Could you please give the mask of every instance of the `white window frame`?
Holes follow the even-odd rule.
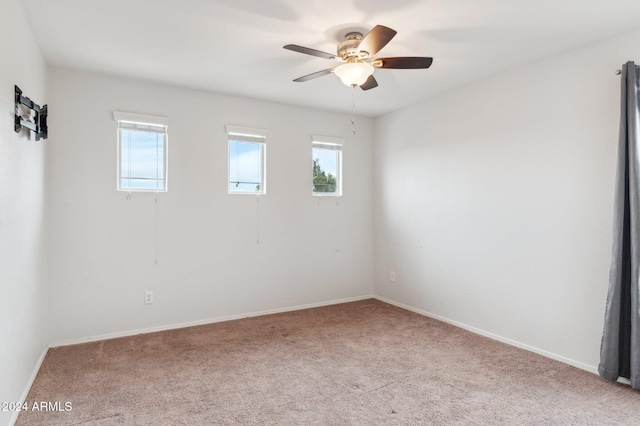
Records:
[[[168,188],[168,131],[169,119],[166,117],[140,114],[118,111],[113,111],[113,119],[118,122],[117,135],[117,190],[128,192],[167,192]],[[121,129],[137,130],[160,133],[164,135],[163,150],[163,163],[162,161],[163,174],[162,178],[163,188],[130,188],[122,187],[122,180],[121,133]]]
[[[266,154],[267,146],[266,142],[268,133],[266,129],[242,126],[234,125],[226,125],[225,127],[228,138],[227,146],[228,150],[227,161],[227,167],[228,171],[227,180],[227,190],[228,194],[241,195],[265,195],[267,189]],[[229,189],[231,182],[231,141],[255,143],[260,145],[260,191],[233,191]]]
[[[319,149],[336,151],[337,158],[336,163],[336,191],[331,193],[323,192],[315,192],[313,189],[313,169],[312,167],[311,186],[312,195],[322,197],[339,197],[343,195],[342,186],[343,188],[343,178],[342,167],[343,161],[342,154],[345,138],[340,137],[316,135],[312,135],[312,165],[313,163],[313,148]]]

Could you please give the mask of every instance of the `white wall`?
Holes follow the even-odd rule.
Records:
[[[376,119],[374,125],[376,138],[374,167],[375,249],[375,294],[408,306],[592,370],[597,367],[610,259],[614,179],[617,148],[620,78],[614,74],[626,60],[640,60],[640,32],[635,32],[529,65]],[[389,270],[396,271],[397,283],[389,284]]]
[[[49,140],[36,141],[25,131],[17,135],[13,128],[14,85],[18,85],[27,97],[41,105],[47,102],[45,65],[18,0],[8,0],[3,3],[0,15],[0,49],[3,59],[0,68],[0,103],[2,110],[0,127],[0,401],[19,401],[37,362],[46,346],[46,264],[44,253],[46,238],[44,223],[45,189],[45,148]],[[0,424],[8,423],[12,413],[0,411]]]
[[[53,69],[51,73],[51,108],[50,133],[56,137],[50,153],[51,209],[51,290],[53,341],[57,343],[87,337],[326,302],[372,294],[373,270],[372,159],[372,119],[359,119],[356,136],[352,135],[350,117],[346,115],[181,89],[132,80]],[[168,192],[158,194],[159,204],[154,203],[155,194],[134,193],[129,201],[126,193],[116,192],[116,126],[111,111],[118,110],[170,117]],[[259,199],[254,195],[227,195],[227,141],[225,123],[267,128],[267,194]],[[344,149],[344,195],[336,206],[336,197],[319,198],[311,196],[311,134],[347,137]],[[154,290],[155,304],[143,305],[144,290]],[[157,249],[158,264],[153,263]]]

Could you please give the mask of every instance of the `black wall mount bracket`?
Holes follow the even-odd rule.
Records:
[[[47,139],[48,135],[47,119],[48,113],[48,109],[47,104],[41,107],[33,102],[28,97],[22,96],[22,92],[16,84],[15,89],[15,99],[14,110],[15,114],[14,129],[17,134],[24,128],[27,128],[35,133],[36,141],[42,139]],[[25,114],[20,115],[20,105],[27,107],[30,111]]]

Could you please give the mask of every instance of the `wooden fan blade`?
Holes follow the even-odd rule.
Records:
[[[368,78],[360,87],[363,90],[369,90],[374,88],[378,86],[378,84],[376,80],[372,74]]]
[[[388,58],[379,58],[375,59],[372,63],[373,66],[379,68],[402,69],[414,69],[429,68],[433,62],[433,58],[429,57],[392,57]]]
[[[292,81],[297,82],[303,82],[317,78],[331,73],[334,71],[334,68],[330,68],[328,69],[309,74],[298,78]]]
[[[373,56],[385,46],[389,43],[389,42],[397,33],[395,30],[381,25],[376,25],[363,39],[358,46],[358,50],[368,52],[369,56]]]
[[[292,44],[283,46],[284,50],[285,49],[301,53],[310,55],[327,59],[331,60],[335,60],[336,56],[332,54],[314,49]]]

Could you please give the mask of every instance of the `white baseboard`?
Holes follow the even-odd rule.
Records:
[[[25,402],[37,375],[46,356],[48,350],[47,346],[42,352],[38,360],[37,360],[33,370],[28,380],[21,396],[19,402],[23,403]],[[8,425],[13,426],[17,419],[21,411],[14,411],[9,421]]]
[[[64,340],[51,343],[49,347],[57,347],[110,339],[135,335],[162,331],[215,323],[252,317],[281,313],[319,307],[351,302],[374,298],[373,294],[322,302],[268,310],[254,312],[214,318],[183,323],[173,324],[106,334],[94,336]]]
[[[563,356],[510,339],[486,331],[437,315],[376,295],[373,295],[374,298],[381,301],[419,314],[442,322],[447,323],[485,337],[516,347],[520,348],[575,367],[597,375],[598,371],[596,366],[592,366]]]

